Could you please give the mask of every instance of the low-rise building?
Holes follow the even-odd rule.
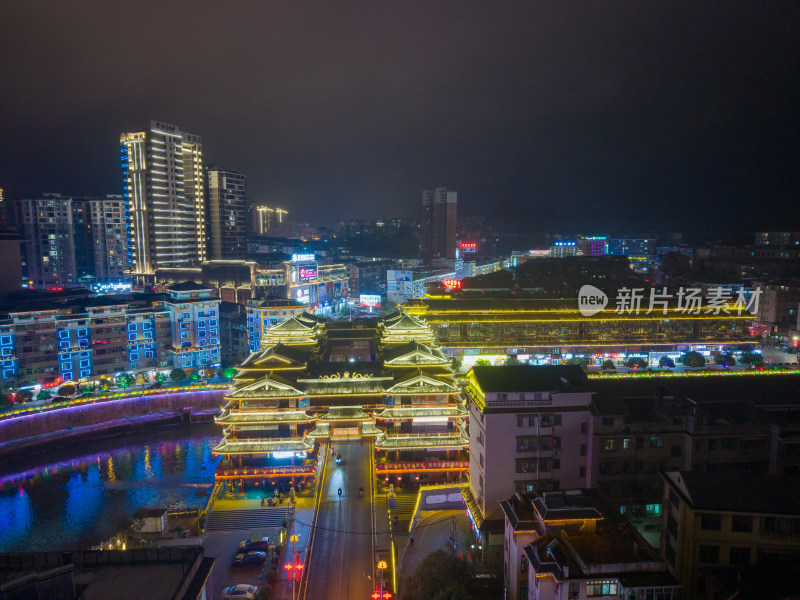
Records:
[[[579,600],[605,596],[632,600],[644,599],[667,600],[678,597],[681,585],[667,571],[667,565],[654,549],[629,525],[612,514],[593,491],[576,489],[530,495],[517,494],[501,502],[505,527],[504,563],[505,569],[506,597],[525,600]]]
[[[705,568],[731,566],[747,567],[759,564],[797,563],[800,557],[800,479],[794,476],[749,475],[731,472],[712,474],[676,470],[661,473],[664,483],[663,501],[665,508],[663,516],[664,533],[661,542],[661,551],[667,561],[670,570],[681,582],[688,598],[712,598],[711,592],[700,572]]]

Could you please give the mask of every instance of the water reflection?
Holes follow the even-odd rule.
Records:
[[[0,552],[33,551],[87,547],[113,536],[138,508],[175,506],[180,507],[204,506],[214,481],[214,471],[219,459],[212,457],[211,450],[220,440],[219,428],[213,425],[167,428],[86,444],[70,446],[68,450],[58,450],[21,460],[4,461],[0,471]]]

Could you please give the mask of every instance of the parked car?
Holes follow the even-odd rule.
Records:
[[[256,600],[258,588],[254,586],[245,584],[239,584],[228,587],[224,591],[221,600]]]
[[[239,552],[252,551],[267,551],[271,547],[270,538],[265,536],[266,537],[261,537],[249,538],[239,543]]]
[[[263,564],[267,558],[266,552],[255,551],[236,554],[232,562],[232,566],[241,566],[257,564]]]

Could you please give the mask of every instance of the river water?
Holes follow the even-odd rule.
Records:
[[[204,507],[214,483],[214,472],[219,459],[212,456],[211,451],[221,437],[220,427],[211,423],[156,428],[148,431],[91,442],[75,444],[22,458],[0,460],[0,552],[46,551],[85,548],[107,540],[126,528],[133,513],[140,508],[179,507]]]

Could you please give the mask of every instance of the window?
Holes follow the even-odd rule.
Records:
[[[553,425],[556,426],[561,426],[562,424],[562,415],[554,415],[553,418]]]
[[[583,444],[580,447],[580,455],[582,456],[586,456],[587,454],[587,445]]]
[[[667,529],[673,538],[677,540],[678,534],[678,523],[676,519],[670,514],[668,516]]]
[[[678,494],[674,489],[670,489],[669,492],[669,500],[671,505],[676,509],[680,507],[680,500]]]
[[[731,547],[729,551],[729,564],[733,565],[746,566],[750,564],[750,547]]]
[[[753,526],[753,518],[748,516],[734,515],[732,518],[731,531],[736,532],[752,532]]]
[[[614,452],[615,450],[615,440],[613,439],[607,439],[603,441],[602,451],[605,452]]]
[[[653,448],[662,448],[664,444],[664,440],[662,436],[651,436],[650,439],[650,447]]]
[[[484,455],[481,453],[479,453],[479,461],[481,468],[484,468],[485,464],[484,463]]]
[[[721,441],[721,448],[724,450],[732,450],[737,448],[738,442],[737,438],[723,438]]]
[[[616,580],[605,580],[601,581],[586,581],[586,593],[587,597],[618,595],[618,584]]]
[[[708,442],[708,450],[716,450],[717,448],[717,440],[713,439],[709,439]]]
[[[719,564],[719,546],[713,545],[699,545],[698,554],[698,563],[704,563]]]
[[[710,514],[706,513],[701,515],[701,529],[711,531],[717,531],[721,530],[721,516],[718,514]]]
[[[586,474],[586,468],[585,466],[581,466],[579,469],[579,477],[584,478],[585,478]]]
[[[629,443],[631,442],[630,438],[624,438],[623,441],[623,449],[630,449],[631,444]]]
[[[612,427],[614,424],[614,418],[612,417],[603,417],[602,420],[602,425],[605,427]]]
[[[551,427],[552,425],[552,416],[550,415],[542,415],[541,418],[541,426],[544,427]]]
[[[517,418],[517,427],[523,427],[524,425],[525,417],[521,415],[518,415]]]
[[[666,552],[665,554],[668,561],[675,568],[676,556],[676,552],[671,545],[667,544]]]
[[[528,426],[531,427],[535,427],[536,423],[535,422],[536,418],[535,416],[531,416],[529,417],[528,418]]]
[[[636,439],[636,449],[643,449],[644,447],[644,438],[641,436],[637,436]]]
[[[655,504],[646,504],[646,510],[647,514],[652,515],[657,515],[661,514],[662,508],[660,502]]]
[[[536,465],[535,460],[521,459],[516,459],[516,472],[519,473],[529,473],[527,472],[536,473]]]

